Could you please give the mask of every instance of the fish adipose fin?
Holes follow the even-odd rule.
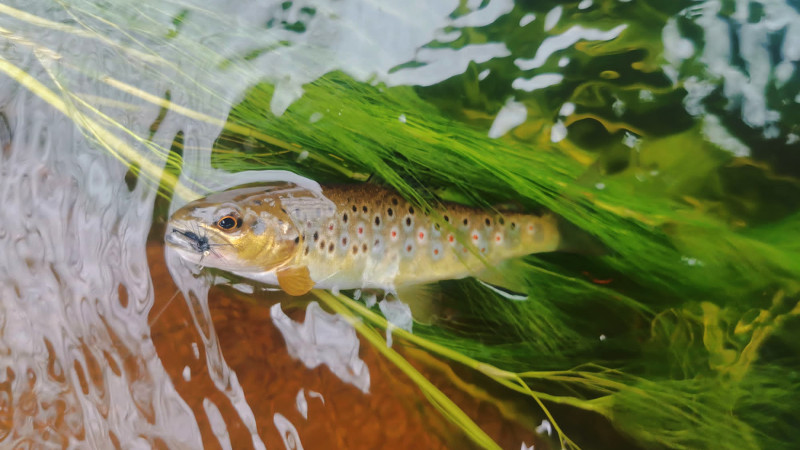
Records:
[[[314,281],[310,277],[309,269],[305,266],[295,266],[282,269],[276,272],[278,283],[282,290],[288,294],[294,296],[304,295],[312,289],[314,285]]]
[[[480,283],[497,294],[507,299],[515,301],[524,301],[528,299],[528,287],[518,268],[513,267],[512,261],[507,261],[495,267],[487,268],[474,276]]]

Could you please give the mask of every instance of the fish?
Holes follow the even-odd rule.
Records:
[[[300,296],[314,289],[376,289],[391,292],[444,280],[459,279],[494,272],[506,261],[530,254],[558,250],[561,239],[557,218],[552,212],[539,215],[513,212],[488,211],[453,203],[445,203],[426,211],[391,189],[372,184],[334,185],[314,189],[289,182],[274,182],[263,185],[227,190],[190,202],[173,213],[168,222],[165,238],[167,244],[188,262],[225,271],[250,280],[278,287],[290,295]],[[502,281],[488,286],[503,289]],[[486,277],[497,282],[498,276]]]

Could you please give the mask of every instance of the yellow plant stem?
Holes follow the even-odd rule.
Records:
[[[127,165],[134,163],[138,166],[140,171],[145,173],[153,179],[158,179],[162,173],[162,167],[147,159],[142,157],[137,151],[115,135],[93,120],[81,114],[76,117],[75,111],[68,107],[67,103],[52,91],[26,72],[0,56],[0,70],[48,103],[53,107],[71,119],[83,129],[94,136],[103,147],[111,154]],[[172,174],[164,174],[164,181],[168,184],[174,186],[175,194],[184,199],[196,198],[198,195],[185,186],[179,184],[176,176]]]
[[[477,361],[457,352],[398,328],[392,328],[392,333],[405,340],[429,351],[464,365],[480,372],[502,385],[508,388],[527,395],[534,399],[545,414],[559,436],[562,446],[567,447],[577,448],[576,444],[565,435],[543,402],[545,400],[577,407],[586,410],[598,411],[594,402],[570,397],[557,396],[533,391],[518,374],[500,369],[494,366]],[[347,316],[342,310],[346,307],[380,327],[385,329],[389,325],[386,319],[375,313],[360,303],[340,294],[335,297],[326,292],[315,290],[315,294],[337,313]],[[384,338],[379,336],[378,346],[385,347]],[[409,364],[398,355],[397,355],[404,363]],[[363,328],[363,323],[359,322]]]
[[[482,447],[488,449],[500,449],[496,442],[479,427],[458,406],[436,387],[397,352],[386,345],[385,337],[378,333],[353,314],[343,303],[340,296],[335,297],[327,291],[316,290],[312,292],[332,310],[340,315],[346,320],[376,349],[397,367],[417,385],[432,404],[436,407],[450,420],[460,428],[475,442]],[[392,332],[400,331],[394,327]]]

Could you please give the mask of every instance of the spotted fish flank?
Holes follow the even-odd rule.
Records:
[[[537,216],[513,213],[497,214],[448,203],[432,213],[423,212],[391,190],[371,185],[336,186],[323,187],[321,192],[312,191],[290,183],[277,183],[268,186],[230,190],[187,204],[171,217],[167,233],[167,242],[189,261],[229,271],[244,277],[279,286],[292,295],[301,295],[313,287],[342,289],[371,288],[393,290],[408,286],[469,276],[507,260],[532,253],[554,251],[560,240],[554,215]]]

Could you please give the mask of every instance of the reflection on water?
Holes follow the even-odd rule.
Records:
[[[126,448],[273,447],[300,448],[462,448],[474,445],[373,349],[357,339],[352,327],[316,305],[248,285],[238,286],[246,295],[218,286],[163,251],[160,224],[193,193],[292,176],[285,173],[227,173],[212,165],[211,150],[226,125],[221,120],[255,83],[266,81],[276,86],[268,111],[278,117],[305,95],[309,84],[333,70],[380,87],[411,85],[446,116],[468,123],[494,139],[506,136],[539,146],[571,140],[563,149],[579,158],[598,157],[582,181],[602,191],[602,176],[617,173],[641,180],[643,190],[675,190],[677,196],[697,180],[661,175],[672,155],[638,154],[642,139],[685,132],[698,121],[703,137],[731,154],[775,165],[779,173],[797,174],[797,118],[800,17],[790,2],[577,2],[531,6],[506,0],[384,3],[349,1],[239,2],[167,2],[119,0],[112,3],[76,0],[62,3],[17,1],[0,6],[0,113],[0,383],[0,446]],[[550,441],[535,432],[543,417],[493,393],[416,349],[400,350],[504,448]],[[733,221],[758,220],[758,203],[770,190],[719,201],[742,206]],[[171,205],[159,199],[158,184],[171,176],[181,180]],[[598,430],[600,445],[614,446],[622,438]],[[311,114],[321,129],[337,110]],[[288,149],[292,161],[302,162],[309,154]],[[164,98],[191,111],[163,107]],[[308,158],[306,168],[316,170],[317,159]]]
[[[13,140],[3,143],[0,221],[0,258],[2,379],[4,393],[2,429],[5,445],[15,444],[67,446],[70,442],[83,441],[101,447],[124,442],[133,445],[199,446],[198,428],[190,410],[176,392],[161,363],[150,336],[148,317],[153,301],[153,286],[144,252],[155,193],[143,184],[129,192],[124,181],[125,167],[99,149],[91,149],[84,137],[67,118],[45,105],[32,94],[14,87],[7,79],[3,81],[3,111],[8,120]]]

